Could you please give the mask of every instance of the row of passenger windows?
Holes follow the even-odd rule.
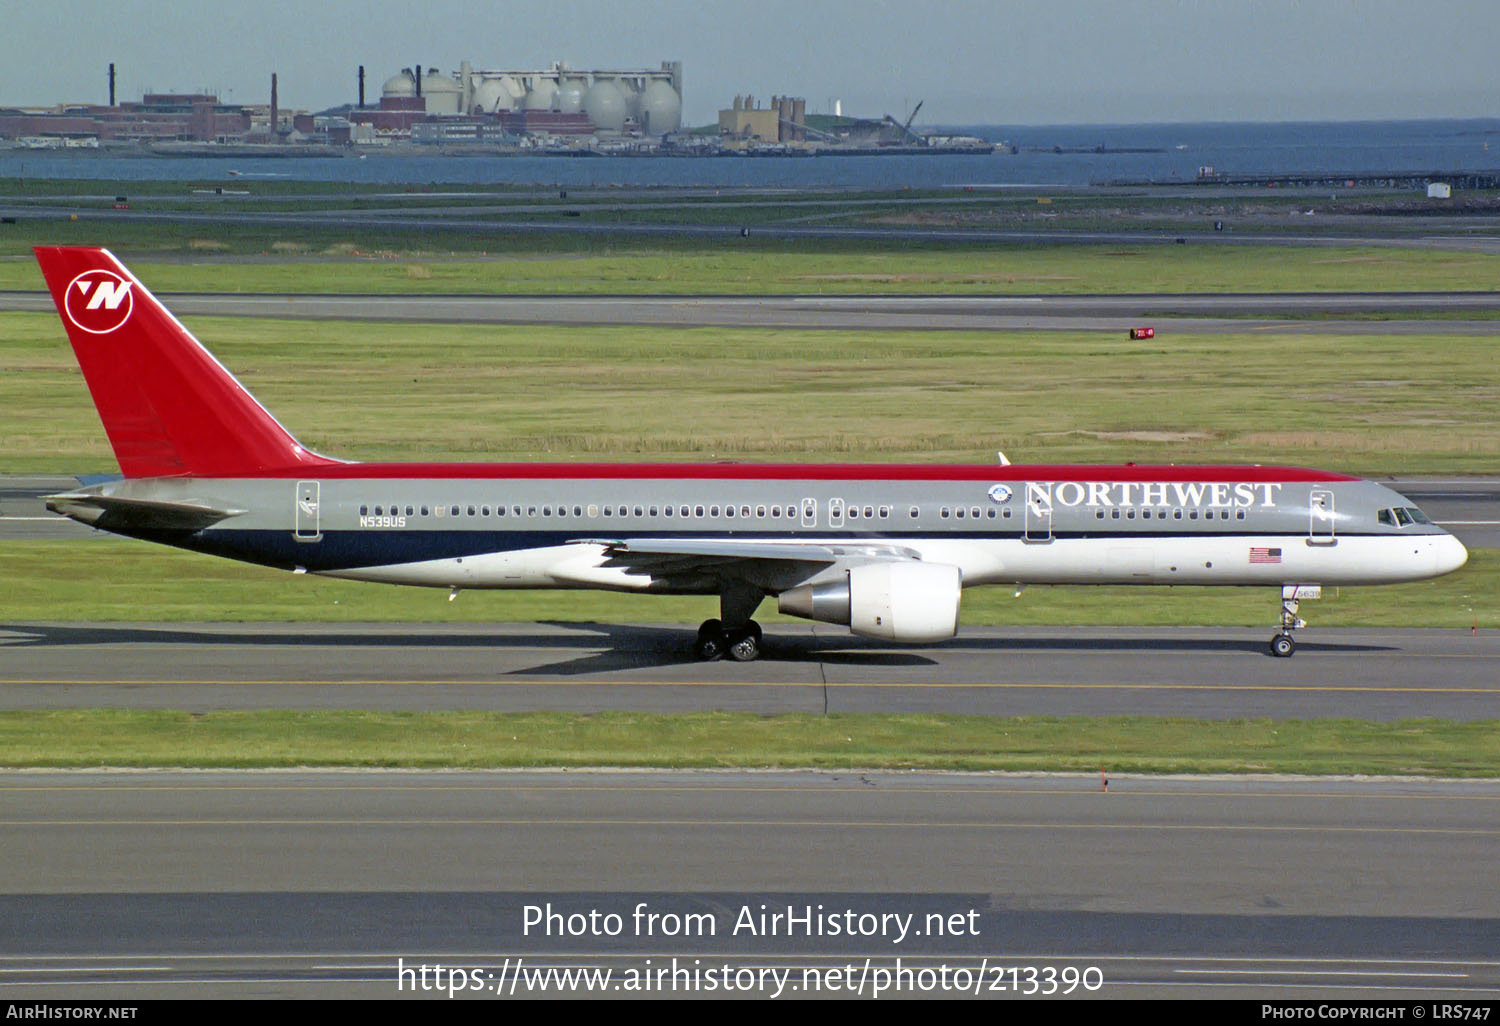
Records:
[[[756,506],[684,505],[677,506],[637,505],[575,505],[571,507],[564,505],[510,505],[457,505],[432,507],[394,504],[369,506],[361,505],[359,512],[361,516],[416,516],[456,517],[555,516],[591,517],[636,517],[723,518],[796,519],[799,514],[798,507],[791,505]],[[891,506],[865,506],[862,515],[868,519],[887,519],[891,514]],[[851,507],[845,513],[851,520],[861,518],[861,508]],[[815,516],[815,509],[802,510],[803,517]],[[914,506],[911,515],[918,515]]]
[[[501,517],[572,516],[576,518],[644,517],[689,518],[796,519],[799,514],[798,506],[773,506],[665,505],[575,505],[571,507],[546,505],[481,505],[421,506],[392,504],[359,507],[360,516],[416,516],[459,517]],[[1008,507],[998,510],[992,506],[982,510],[978,505],[967,507],[940,507],[941,519],[1012,519],[1012,510]],[[855,520],[890,519],[892,506],[851,506],[840,511],[830,507],[829,516]],[[1200,510],[1148,509],[1139,510],[1140,519],[1199,520]],[[1203,520],[1246,520],[1245,510],[1211,509],[1201,512]],[[1137,519],[1136,508],[1095,509],[1096,519]],[[1393,515],[1403,517],[1402,524],[1418,518],[1418,522],[1427,522],[1418,510],[1396,510]],[[911,520],[920,518],[920,506],[912,505],[907,512]],[[1381,510],[1380,522],[1391,523],[1393,511]],[[817,515],[814,509],[803,509],[800,514],[807,520]]]
[[[1140,512],[1141,519],[1148,520],[1153,518],[1163,520],[1169,519],[1180,520],[1199,520],[1200,510],[1194,509],[1185,511],[1179,507],[1170,510],[1162,509],[1143,509]],[[1206,520],[1244,520],[1248,517],[1243,509],[1234,510],[1226,509],[1216,510],[1211,509],[1202,511],[1202,518]],[[1109,511],[1111,519],[1117,520],[1122,518],[1122,510],[1118,508],[1113,508]],[[1128,508],[1123,511],[1124,519],[1136,519],[1136,509]],[[1105,519],[1106,511],[1101,508],[1096,511],[1096,519]]]

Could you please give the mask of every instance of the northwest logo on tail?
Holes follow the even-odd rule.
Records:
[[[69,320],[80,329],[91,334],[106,334],[117,330],[128,320],[133,308],[132,290],[133,282],[111,271],[96,268],[75,277],[67,288],[64,307]]]

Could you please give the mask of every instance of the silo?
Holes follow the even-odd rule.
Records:
[[[584,99],[584,109],[593,123],[599,128],[612,131],[619,131],[623,129],[627,113],[625,98],[618,86],[613,80],[599,78],[587,92]]]
[[[426,109],[429,114],[458,114],[461,110],[463,89],[459,82],[450,77],[442,75],[434,71],[423,77],[422,86],[422,94],[426,100]]]
[[[643,130],[650,134],[659,135],[677,131],[681,128],[681,98],[667,81],[659,79],[648,84],[641,99]]]

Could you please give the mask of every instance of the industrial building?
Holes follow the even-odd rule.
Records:
[[[465,60],[457,73],[448,74],[416,64],[385,80],[377,106],[366,105],[361,71],[359,104],[347,113],[350,123],[372,130],[377,138],[441,141],[490,138],[499,133],[533,136],[583,136],[587,135],[662,136],[680,130],[682,114],[682,62],[663,62],[660,69],[616,70],[573,68],[561,61],[543,69],[475,69]],[[368,137],[356,130],[356,140]]]
[[[768,109],[759,108],[754,97],[736,95],[730,109],[720,110],[718,120],[720,134],[740,140],[751,140],[764,143],[804,142],[807,137],[805,99],[800,97],[772,97]]]

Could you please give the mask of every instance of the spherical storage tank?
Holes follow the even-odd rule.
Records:
[[[643,129],[650,134],[657,135],[678,131],[681,127],[681,99],[668,81],[654,79],[641,94],[641,117]]]
[[[625,97],[616,83],[605,78],[597,81],[586,93],[583,106],[590,119],[598,128],[614,131],[623,130],[627,112]]]
[[[516,110],[526,95],[526,89],[511,76],[505,75],[496,78],[482,78],[475,84],[471,102],[472,106],[486,113]]]
[[[564,113],[577,114],[583,109],[584,99],[587,86],[583,80],[575,78],[567,78],[560,81],[555,100],[557,109]]]
[[[511,110],[509,97],[498,79],[482,79],[475,85],[471,100],[472,106],[485,113],[493,113],[499,110]]]
[[[547,79],[539,79],[534,82],[532,89],[526,94],[524,105],[525,110],[554,110],[557,93],[557,86],[555,82]]]
[[[382,91],[383,96],[390,97],[407,97],[414,96],[416,92],[415,80],[410,71],[404,70],[398,74],[388,79],[384,84]]]

